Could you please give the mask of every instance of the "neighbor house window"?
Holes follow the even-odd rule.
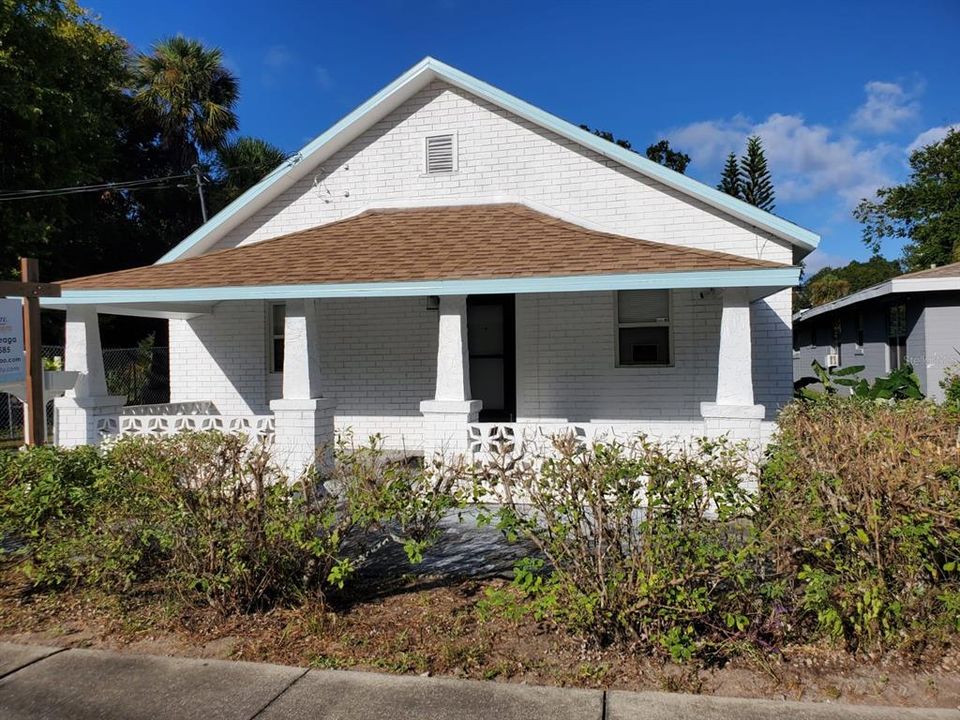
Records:
[[[271,372],[279,373],[283,371],[284,347],[285,304],[270,304],[269,326],[270,336],[270,368]]]
[[[632,290],[617,292],[617,366],[667,365],[671,364],[671,327],[670,290]]]
[[[837,356],[837,364],[842,366],[842,359],[841,355],[842,351],[842,326],[840,318],[836,318],[833,323],[832,329],[831,352]]]
[[[862,355],[864,350],[864,320],[862,312],[858,312],[856,318],[856,344],[855,353]]]
[[[903,303],[889,306],[888,313],[887,333],[888,343],[889,371],[898,370],[906,364],[906,350],[907,332],[906,307]]]

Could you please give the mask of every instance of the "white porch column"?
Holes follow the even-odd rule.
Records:
[[[67,447],[98,443],[103,435],[118,432],[120,410],[127,399],[123,396],[110,396],[107,390],[98,322],[98,314],[95,306],[72,306],[67,309],[66,321],[64,370],[79,371],[79,376],[74,389],[67,391],[64,397],[55,399],[55,444]]]
[[[332,456],[334,437],[334,404],[332,400],[322,397],[320,367],[320,344],[317,300],[294,300],[286,303],[284,330],[283,381],[283,397],[270,403],[275,422],[274,451],[278,461],[284,464],[292,479],[311,467],[328,465]]]
[[[424,417],[424,451],[427,458],[436,453],[455,454],[465,451],[467,447],[467,423],[477,421],[482,401],[470,399],[469,356],[467,337],[467,311],[465,295],[440,296],[439,305],[437,370],[435,397],[420,403],[420,410]]]
[[[747,288],[725,288],[722,293],[722,305],[716,398],[715,402],[701,402],[701,413],[705,421],[705,433],[710,437],[728,434],[732,439],[760,440],[760,426],[765,410],[763,406],[754,404],[752,367],[751,327],[749,297]]]

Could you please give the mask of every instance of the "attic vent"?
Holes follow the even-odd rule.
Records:
[[[442,135],[427,137],[425,145],[425,166],[427,174],[438,174],[455,172],[455,138],[453,134]]]

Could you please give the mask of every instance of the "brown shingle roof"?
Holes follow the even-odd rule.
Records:
[[[640,240],[584,228],[517,204],[494,204],[369,211],[357,216],[250,245],[210,253],[192,258],[64,281],[61,286],[67,290],[102,289],[147,289],[439,280],[657,272],[691,270],[719,270],[785,267],[768,261],[749,259],[729,254]]]
[[[960,262],[958,262],[911,273],[900,276],[900,279],[929,278],[941,278],[960,277]]]

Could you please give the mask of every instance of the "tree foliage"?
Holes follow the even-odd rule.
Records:
[[[38,257],[43,278],[54,280],[152,263],[202,222],[194,181],[179,177],[197,163],[212,176],[211,196],[226,201],[238,195],[282,160],[276,148],[250,138],[231,142],[230,134],[237,129],[238,80],[224,68],[221,51],[179,36],[159,42],[149,54],[135,55],[126,40],[102,26],[74,0],[0,0],[0,188],[7,193],[168,178],[139,188],[116,188],[0,201],[0,275],[15,275],[18,256]],[[120,342],[132,343],[161,328],[139,318]],[[55,330],[50,317],[44,317],[47,330]]]
[[[683,174],[691,161],[690,156],[682,152],[672,149],[668,140],[663,139],[647,147],[645,153],[648,158],[677,172]]]
[[[740,187],[743,200],[765,211],[772,212],[775,207],[775,196],[772,179],[769,171],[760,136],[751,136],[747,141],[746,150],[740,161]]]
[[[151,53],[138,55],[134,68],[134,99],[143,110],[152,115],[160,129],[161,141],[184,170],[199,160],[201,153],[213,151],[226,140],[227,134],[239,125],[233,108],[240,97],[237,78],[224,67],[222,51],[217,48],[208,48],[198,41],[178,35],[157,42]]]
[[[799,307],[815,306],[838,299],[846,295],[886,281],[901,274],[903,270],[899,261],[886,259],[879,255],[875,255],[866,262],[852,261],[845,266],[836,268],[828,266],[821,269],[806,280],[801,289]]]
[[[911,171],[908,181],[900,185],[879,189],[875,200],[863,199],[853,214],[863,225],[863,240],[874,252],[879,252],[882,240],[886,238],[902,238],[908,241],[903,250],[903,259],[907,270],[912,271],[960,261],[960,131],[954,129],[941,141],[918,149],[909,156]]]
[[[242,136],[220,144],[216,149],[213,168],[217,176],[217,184],[212,198],[214,209],[219,209],[230,203],[255,184],[266,174],[278,167],[288,156],[282,149],[260,138]]]
[[[728,154],[722,173],[720,182],[716,188],[738,199],[742,199],[742,194],[739,164],[735,153],[732,152]]]
[[[646,157],[679,173],[683,174],[691,161],[691,157],[684,153],[673,149],[667,139],[661,139],[656,143],[649,145],[645,152]],[[623,138],[618,138],[610,131],[594,129],[585,124],[581,124],[580,128],[632,152],[637,152],[633,147],[631,141]]]

